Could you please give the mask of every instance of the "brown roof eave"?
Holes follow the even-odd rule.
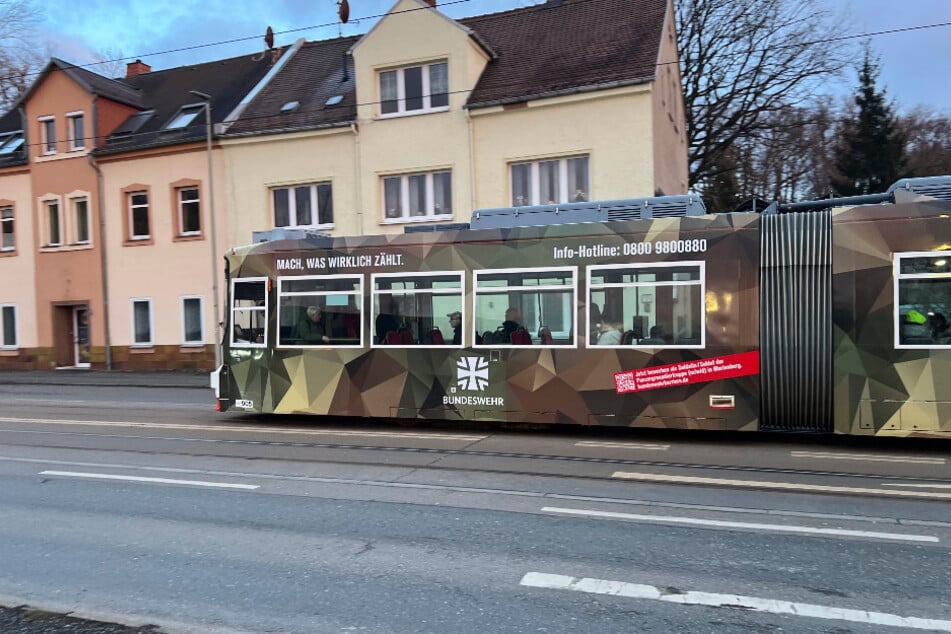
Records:
[[[467,103],[463,107],[467,109],[483,108],[518,103],[533,100],[593,92],[654,82],[655,75],[645,77],[584,86],[580,86],[545,92],[471,103]]]

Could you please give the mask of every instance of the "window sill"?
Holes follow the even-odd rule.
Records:
[[[14,357],[20,355],[18,348],[2,348],[0,351],[0,357]]]
[[[183,353],[199,353],[204,351],[205,343],[185,343],[180,345],[180,351]]]
[[[153,245],[154,241],[152,237],[137,239],[132,239],[128,238],[123,242],[123,246],[140,246]]]
[[[93,248],[92,243],[70,243],[72,244],[49,245],[44,245],[40,247],[40,252],[64,252],[84,250],[88,250]]]
[[[13,249],[8,249],[0,250],[0,257],[7,257],[16,256],[17,252],[15,248]]]
[[[173,242],[188,242],[201,241],[205,239],[204,235],[200,234],[180,234],[173,237]]]
[[[432,114],[447,112],[451,109],[448,106],[441,107],[422,110],[418,110],[381,114],[383,113],[377,115],[376,120],[380,121],[390,119],[403,118],[407,117],[422,116]]]
[[[141,344],[137,344],[129,347],[129,354],[151,354],[155,352],[155,350],[152,344],[143,345]]]
[[[384,218],[380,224],[388,225],[389,224],[402,224],[428,222],[433,222],[450,220],[454,220],[454,215],[450,213],[451,214],[444,214],[428,216],[418,216],[394,218]]]

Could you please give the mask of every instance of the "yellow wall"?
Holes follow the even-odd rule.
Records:
[[[687,142],[684,104],[681,78],[678,59],[674,12],[672,2],[668,3],[655,82],[653,88],[653,122],[655,178],[656,187],[668,195],[687,193],[688,186]]]
[[[525,107],[507,110],[500,107],[472,111],[473,135],[476,160],[474,177],[477,188],[475,208],[489,208],[511,205],[509,162],[585,154],[589,155],[591,200],[652,196],[654,191],[654,172],[650,133],[652,108],[649,87],[645,85],[627,88],[529,102]]]

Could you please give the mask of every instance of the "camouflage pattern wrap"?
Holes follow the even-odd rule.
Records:
[[[649,368],[680,368],[714,364],[738,354],[758,361],[759,331],[759,217],[756,213],[499,229],[442,231],[383,236],[281,240],[232,249],[227,258],[231,278],[267,277],[273,282],[267,296],[269,325],[267,347],[250,349],[224,345],[221,406],[268,413],[306,413],[327,415],[741,430],[758,429],[760,379],[756,372],[660,388],[625,392],[614,375]],[[583,336],[575,336],[575,347],[473,347],[473,270],[539,267],[576,267],[577,305],[573,309],[573,324],[581,333],[587,325],[586,267],[602,264],[704,261],[705,346],[701,348],[651,349],[589,347]],[[464,271],[465,306],[463,348],[371,347],[364,338],[364,348],[275,348],[278,276],[363,274],[364,286],[361,329],[371,333],[370,274],[424,271]],[[278,270],[278,259],[325,255],[321,269]],[[465,391],[460,368],[485,368],[485,387]],[[703,251],[658,253],[663,245],[697,243],[704,239]],[[659,245],[651,255],[624,255],[643,242]],[[354,256],[339,266],[329,266],[332,256]],[[472,395],[460,402],[449,396]]]
[[[945,251],[951,249],[951,202],[928,201],[893,205],[863,206],[833,211],[833,283],[834,415],[836,432],[846,434],[908,435],[951,431],[951,351],[948,347],[924,349],[895,348],[896,325],[894,263],[895,253]]]

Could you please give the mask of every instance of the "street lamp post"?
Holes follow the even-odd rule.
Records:
[[[221,355],[221,323],[219,305],[217,240],[216,233],[216,217],[215,212],[212,149],[212,119],[211,96],[199,91],[191,90],[190,93],[202,100],[205,109],[206,127],[206,145],[208,180],[208,191],[211,243],[213,305],[215,329],[214,336],[215,369],[219,368],[222,362]]]

